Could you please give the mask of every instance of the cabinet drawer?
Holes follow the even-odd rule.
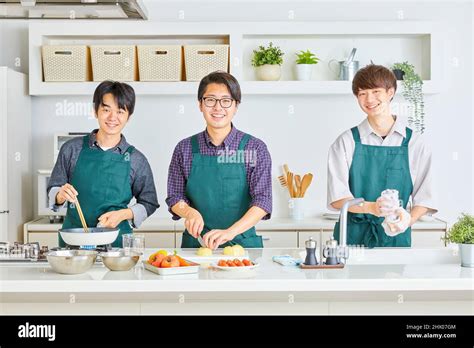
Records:
[[[445,247],[445,242],[440,238],[445,237],[445,231],[439,231],[433,230],[435,231],[418,231],[412,232],[412,247]]]
[[[263,240],[263,244],[265,248],[296,248],[298,245],[298,233],[295,231],[277,231],[279,232],[271,231],[257,231],[257,235],[261,236]]]
[[[317,242],[317,248],[319,248],[321,244],[321,233],[318,229],[317,231],[299,231],[298,234],[298,247],[301,248],[305,248],[305,242],[311,238]]]
[[[38,242],[40,246],[48,246],[49,249],[56,247],[58,247],[58,232],[48,232],[44,231],[46,232],[28,232],[28,242],[30,243],[34,242]]]
[[[175,234],[173,231],[167,232],[159,231],[161,232],[140,232],[136,234],[143,234],[145,237],[145,248],[175,248]]]
[[[445,242],[440,239],[446,235],[444,231],[435,230],[429,231],[425,230],[421,231],[412,231],[412,247],[445,247]],[[332,231],[323,231],[322,236],[321,244],[324,245],[326,241],[330,239],[332,235]]]
[[[181,244],[182,240],[183,232],[175,232],[175,247],[177,248],[181,248]]]

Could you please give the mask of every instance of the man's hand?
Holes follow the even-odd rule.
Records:
[[[396,212],[399,217],[400,221],[396,223],[387,223],[384,221],[383,225],[387,225],[383,227],[386,233],[386,234],[393,237],[406,231],[410,226],[411,220],[411,216],[406,210],[402,208],[397,208]]]
[[[225,230],[215,229],[208,232],[204,235],[203,239],[205,243],[209,248],[214,250],[216,249],[221,245],[229,241],[233,240],[236,235],[232,232],[229,230]]]
[[[202,216],[196,209],[189,207],[189,209],[185,217],[185,227],[189,234],[196,238],[200,235],[204,228],[204,222]]]
[[[121,222],[125,220],[132,219],[133,217],[133,213],[130,209],[126,208],[128,209],[123,209],[115,211],[111,211],[103,214],[98,219],[101,226],[101,227],[110,228],[116,228]]]
[[[64,184],[66,185],[61,186],[56,196],[56,204],[59,205],[63,205],[66,200],[72,203],[75,203],[78,193],[73,186],[68,183]]]

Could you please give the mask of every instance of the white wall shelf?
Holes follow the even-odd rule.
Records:
[[[110,21],[107,26],[97,28],[97,22],[54,21],[54,22],[31,23],[29,27],[29,51],[30,95],[92,95],[98,82],[43,82],[41,58],[41,46],[45,44],[95,44],[99,43],[170,44],[223,43],[230,44],[230,71],[240,82],[244,93],[250,95],[307,95],[352,94],[350,82],[335,80],[336,76],[326,65],[330,59],[342,60],[354,46],[358,48],[356,59],[360,61],[361,67],[373,61],[380,64],[389,65],[395,62],[406,60],[413,63],[424,80],[424,94],[434,94],[440,91],[442,53],[441,48],[441,34],[436,23],[403,21],[389,22],[322,22],[218,23],[205,22],[165,23],[146,22],[134,23]],[[254,69],[251,65],[252,50],[260,44],[266,44],[271,41],[281,47],[285,53],[282,69],[282,80],[273,82],[255,81]],[[136,81],[130,83],[134,88],[137,95],[191,95],[197,93],[198,82],[144,82]],[[312,81],[293,81],[294,52],[308,48],[317,53],[322,61],[316,66]],[[399,82],[399,93],[403,88]]]

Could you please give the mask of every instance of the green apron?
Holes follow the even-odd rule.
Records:
[[[123,155],[109,151],[102,151],[98,149],[91,149],[89,146],[89,134],[83,138],[83,145],[70,183],[79,194],[78,198],[88,227],[95,227],[98,222],[98,218],[103,214],[110,211],[114,211],[126,208],[132,198],[130,179],[130,157],[135,147],[130,146]],[[74,204],[69,203],[65,219],[62,228],[78,228],[82,227],[78,213],[75,208]],[[120,230],[117,238],[112,245],[114,247],[122,247],[122,235],[128,233],[132,233],[132,229],[128,221],[124,220],[117,226]],[[66,245],[58,232],[59,244],[60,248]]]
[[[408,145],[412,135],[412,129],[406,128],[406,136],[401,146],[374,146],[362,144],[358,128],[354,126],[351,130],[355,143],[355,148],[352,163],[349,174],[349,187],[354,197],[362,197],[367,201],[375,202],[384,189],[395,189],[399,191],[399,198],[404,202],[402,207],[406,209],[413,187],[409,166]],[[386,235],[382,226],[383,217],[377,217],[371,214],[357,214],[348,212],[347,245],[362,245],[370,248],[377,247],[411,247],[411,228],[400,234],[393,237]],[[339,241],[339,222],[335,224],[334,237]]]
[[[186,195],[190,201],[193,208],[200,212],[204,221],[204,227],[202,235],[213,229],[226,229],[240,219],[250,209],[251,198],[247,181],[245,163],[227,163],[232,161],[221,161],[219,156],[204,155],[200,153],[197,135],[191,137],[192,147],[192,165],[186,186]],[[262,237],[256,235],[255,228],[253,227],[237,236],[231,241],[227,242],[218,247],[223,247],[238,244],[246,248],[263,248]],[[199,242],[185,230],[183,234],[181,248],[200,248]],[[241,140],[238,149],[243,151],[250,137],[246,133]]]

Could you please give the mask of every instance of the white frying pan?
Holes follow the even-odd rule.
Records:
[[[65,243],[69,245],[77,246],[94,245],[94,246],[112,244],[117,238],[119,232],[119,228],[110,228],[96,227],[94,228],[89,228],[89,233],[84,232],[84,228],[59,229],[59,232]]]

